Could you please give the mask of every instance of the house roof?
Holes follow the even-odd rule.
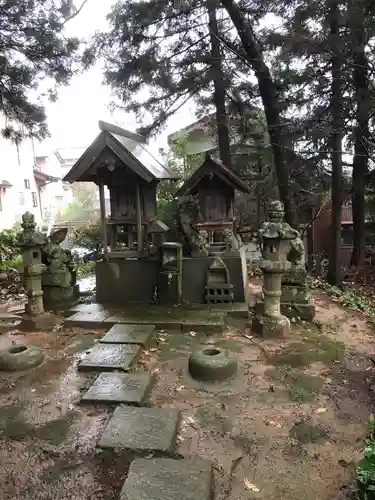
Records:
[[[72,160],[76,161],[83,154],[86,149],[86,147],[81,146],[83,147],[65,148],[60,148],[56,149],[55,153],[59,161],[63,163],[64,162],[72,161]]]
[[[52,176],[42,172],[36,165],[33,170],[34,174],[34,177],[38,180],[46,182],[52,182],[60,180],[60,178],[58,177]]]
[[[90,146],[86,150],[73,166],[63,180],[71,183],[77,181],[91,181],[95,175],[88,173],[91,167],[104,149],[109,148],[115,156],[135,173],[149,183],[153,180],[175,180],[179,178],[174,172],[167,167],[155,156],[148,151],[144,144],[146,138],[139,136],[114,125],[107,124],[104,122],[99,122],[101,132]]]
[[[8,180],[1,180],[0,183],[0,187],[4,188],[8,188],[13,186],[12,185]]]
[[[244,181],[243,181],[219,160],[208,155],[207,155],[205,160],[186,181],[176,194],[176,196],[184,196],[192,192],[199,182],[209,173],[213,173],[235,189],[239,191],[247,193],[250,191],[249,188]]]

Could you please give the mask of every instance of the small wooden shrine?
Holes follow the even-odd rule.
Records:
[[[155,239],[153,233],[154,227],[156,233],[160,233],[160,224],[156,223],[157,206],[156,201],[156,189],[159,182],[165,180],[177,180],[176,175],[155,158],[145,147],[146,139],[141,135],[129,132],[119,127],[100,121],[99,126],[101,132],[76,163],[65,177],[63,181],[74,182],[95,182],[99,187],[100,210],[103,233],[104,259],[135,257],[147,257],[152,251],[152,243]],[[104,186],[108,187],[110,198],[110,214],[106,214]]]
[[[249,193],[249,187],[235,174],[219,160],[213,158],[208,154],[205,160],[199,168],[190,176],[179,190],[176,196],[180,197],[192,195],[197,196],[199,204],[199,211],[198,220],[195,226],[198,231],[207,231],[208,233],[219,232],[226,230],[235,231],[234,203],[236,190],[242,192]]]

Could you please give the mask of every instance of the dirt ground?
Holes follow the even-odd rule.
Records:
[[[282,340],[263,341],[251,335],[240,322],[229,327],[223,335],[209,337],[192,332],[186,333],[159,331],[154,345],[144,352],[137,369],[157,373],[158,381],[151,395],[151,403],[160,407],[179,407],[184,414],[178,441],[178,453],[182,455],[198,454],[214,462],[216,500],[244,500],[345,499],[353,476],[355,464],[362,452],[369,414],[374,411],[375,368],[368,359],[369,354],[375,353],[375,339],[372,330],[361,317],[348,313],[324,295],[316,295],[317,314],[315,324],[295,323],[290,337]],[[97,454],[95,444],[111,412],[101,407],[78,405],[81,393],[88,388],[93,377],[77,373],[76,366],[79,355],[94,344],[102,333],[72,329],[46,333],[30,333],[23,335],[16,331],[0,336],[0,348],[13,342],[40,345],[45,349],[46,359],[43,365],[33,370],[13,375],[0,375],[0,499],[5,500],[116,500],[130,461],[124,457]],[[188,377],[186,369],[188,356],[192,348],[202,343],[214,343],[228,347],[239,359],[239,371],[236,379],[217,388],[202,388]]]

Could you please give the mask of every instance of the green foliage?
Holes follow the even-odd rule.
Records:
[[[0,232],[0,251],[1,257],[3,261],[16,260],[20,253],[18,246],[18,239],[20,231],[13,229],[6,229]]]
[[[98,194],[96,185],[92,183],[77,183],[72,185],[73,197],[73,201],[67,205],[63,211],[58,215],[58,220],[63,221],[82,221],[86,223],[94,223],[98,221],[99,217],[99,212],[96,208],[98,201]]]
[[[179,216],[182,212],[187,213],[196,214],[198,210],[197,200],[192,196],[176,198],[176,194],[186,178],[190,176],[194,171],[203,161],[203,155],[186,155],[186,137],[180,136],[175,139],[171,147],[171,150],[168,156],[168,167],[179,175],[180,180],[176,182],[169,181],[159,183],[157,192],[158,206],[158,218],[164,222],[170,229],[172,234],[177,236],[179,233]]]
[[[55,88],[50,88],[47,93],[50,98],[56,98],[56,86],[67,83],[77,68],[79,39],[64,36],[64,25],[70,15],[74,13],[74,6],[72,1],[66,0],[41,0],[37,1],[23,0],[6,0],[1,2],[0,17],[0,82],[1,90],[0,111],[7,119],[7,124],[1,132],[6,137],[18,141],[25,135],[43,138],[48,135],[45,110],[41,105],[33,102],[30,97],[30,90],[38,90],[42,80],[47,79],[55,84]],[[12,121],[22,125],[24,129],[20,130],[11,125]]]
[[[369,426],[369,435],[365,443],[364,457],[360,461],[357,467],[356,474],[356,481],[353,490],[354,497],[358,500],[375,500],[375,420],[373,415],[371,415],[369,421],[368,428]]]
[[[99,252],[103,249],[102,233],[102,229],[100,223],[94,223],[82,228],[79,228],[74,232],[73,241],[76,246]]]
[[[91,262],[77,263],[76,265],[77,277],[79,278],[83,278],[88,277],[93,275],[95,271],[96,262],[94,261],[89,261]]]

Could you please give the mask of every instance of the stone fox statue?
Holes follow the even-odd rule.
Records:
[[[63,228],[54,232],[47,238],[47,242],[42,248],[42,262],[50,273],[60,271],[65,268],[70,272],[70,281],[71,285],[75,285],[76,279],[76,274],[75,267],[72,260],[71,251],[62,249],[59,245],[66,239],[68,228]]]
[[[185,247],[189,255],[195,251],[203,252],[204,254],[208,255],[207,244],[207,237],[203,231],[199,232],[193,227],[192,220],[192,215],[185,213],[181,213],[179,217],[179,221],[180,231],[184,237],[185,241]]]

